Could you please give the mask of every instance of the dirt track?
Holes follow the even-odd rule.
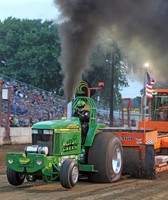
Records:
[[[38,200],[44,199],[43,200],[53,199],[55,200],[59,199],[66,200],[66,199],[71,200],[93,200],[102,199],[109,200],[113,199],[118,200],[134,199],[139,200],[157,200],[164,199],[164,200],[168,199],[168,174],[161,174],[157,180],[143,180],[131,179],[124,176],[119,182],[110,184],[95,184],[91,183],[86,180],[80,180],[76,186],[73,189],[69,190],[61,187],[60,182],[56,182],[49,184],[41,182],[43,181],[38,181],[34,183],[24,182],[22,186],[16,187],[11,186],[7,181],[5,174],[4,156],[6,151],[15,151],[22,150],[23,146],[19,146],[8,147],[0,146],[0,162],[1,160],[0,167],[1,171],[0,180],[0,199],[13,200],[27,200],[31,199]]]

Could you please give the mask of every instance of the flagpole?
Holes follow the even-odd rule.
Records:
[[[143,112],[144,111],[143,115],[144,121],[144,134],[146,130],[146,122],[147,124],[146,119],[146,112],[147,102],[147,98],[150,99],[150,102],[152,97],[153,99],[152,92],[153,90],[152,89],[154,84],[154,80],[152,79],[151,78],[147,70],[147,67],[149,67],[149,65],[147,62],[145,65],[146,69],[145,70],[144,87],[144,108]],[[151,110],[149,110],[149,103],[148,105],[148,112],[150,113]]]
[[[143,112],[144,126],[144,134],[146,130],[146,108],[147,102],[146,89],[146,81],[147,73],[147,69],[145,69],[145,73],[144,82],[144,108]]]

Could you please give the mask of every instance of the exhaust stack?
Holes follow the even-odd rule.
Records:
[[[72,114],[72,101],[70,101],[67,105],[67,120],[71,120]]]

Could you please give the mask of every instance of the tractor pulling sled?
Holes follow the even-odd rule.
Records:
[[[157,173],[168,169],[167,160],[166,160],[168,153],[168,137],[166,134],[168,131],[168,122],[165,122],[166,132],[159,133],[157,129],[160,122],[155,121],[154,126],[148,130],[144,130],[144,124],[146,123],[146,128],[148,128],[147,122],[139,122],[139,130],[121,130],[112,128],[105,125],[96,123],[96,106],[94,101],[91,97],[83,96],[77,96],[74,100],[67,105],[67,115],[66,119],[47,121],[37,123],[32,126],[32,146],[25,147],[24,153],[6,153],[7,176],[8,182],[12,185],[17,186],[22,184],[26,178],[27,181],[35,181],[39,179],[48,182],[59,180],[63,188],[71,188],[76,185],[80,176],[87,176],[89,181],[97,183],[111,183],[120,180],[122,174],[128,174],[138,178],[155,178]],[[75,117],[71,114],[75,112],[78,101],[84,101],[89,111],[89,119],[87,133],[84,142],[82,140],[82,136],[83,128],[79,117]],[[153,99],[155,107],[160,106],[156,103],[162,97],[156,95]],[[164,167],[159,159],[163,160],[164,157]],[[152,112],[154,113],[154,108]]]

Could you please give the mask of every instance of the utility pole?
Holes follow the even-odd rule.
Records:
[[[114,122],[113,124],[114,120],[114,70],[115,72],[114,67],[115,67],[114,60],[114,53],[112,53],[111,58],[110,73],[110,114],[109,116],[110,122],[109,126],[112,127],[114,126]]]

